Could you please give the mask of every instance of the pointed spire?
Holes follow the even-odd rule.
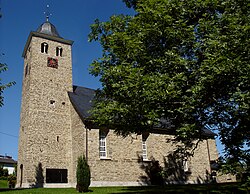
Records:
[[[46,21],[49,22],[49,17],[53,14],[51,14],[49,9],[49,5],[46,6],[46,11],[44,13],[46,16]]]

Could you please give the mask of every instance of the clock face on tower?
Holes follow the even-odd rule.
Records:
[[[54,59],[50,57],[48,57],[47,67],[48,66],[49,67],[56,68],[57,70],[58,66],[58,59]]]

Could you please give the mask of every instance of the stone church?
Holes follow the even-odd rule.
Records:
[[[198,144],[193,156],[179,161],[175,160],[172,154],[176,147],[173,143],[169,142],[174,137],[167,130],[158,128],[146,134],[129,136],[125,138],[118,136],[110,129],[101,130],[91,124],[88,120],[91,101],[95,94],[95,90],[79,86],[73,86],[72,81],[72,49],[73,41],[62,38],[57,31],[55,27],[48,19],[35,31],[31,31],[27,40],[22,56],[24,58],[22,96],[19,139],[17,187],[76,187],[76,169],[78,157],[84,154],[89,164],[91,171],[91,186],[112,186],[125,185],[130,186],[154,184],[161,170],[167,168],[165,178],[171,182],[195,183],[204,182],[211,171],[211,162],[217,160],[218,156],[213,132],[203,130],[207,139]]]

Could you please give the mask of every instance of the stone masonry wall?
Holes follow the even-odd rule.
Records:
[[[71,114],[70,109],[71,105],[68,96],[67,91],[72,91],[72,83],[71,46],[57,42],[33,36],[26,54],[24,62],[24,68],[23,85],[21,115],[20,130],[19,145],[18,168],[22,163],[23,167],[23,178],[22,180],[23,186],[29,186],[35,183],[35,168],[40,163],[42,164],[44,179],[45,182],[46,172],[46,168],[58,168],[67,169],[71,162],[72,139],[69,134],[71,133]],[[47,65],[48,56],[58,59],[58,69],[49,67]],[[48,54],[44,53],[41,53],[41,45],[44,41],[49,45]],[[55,56],[57,46],[63,47],[63,56],[59,57]],[[18,184],[20,184],[20,172],[18,175]],[[28,74],[26,69],[28,63]],[[73,173],[69,171],[68,174]]]
[[[82,123],[77,113],[72,113],[72,122],[77,122],[72,125],[73,148],[72,152],[74,162],[73,169],[75,169],[77,164],[77,157],[81,154],[86,154],[86,130],[88,134],[88,161],[91,171],[91,183],[93,186],[110,185],[142,185],[148,183],[148,175],[142,167],[151,164],[151,161],[159,161],[160,166],[163,168],[167,167],[168,163],[168,155],[172,153],[176,149],[176,145],[166,140],[172,140],[173,136],[167,135],[150,133],[146,141],[148,161],[142,161],[142,135],[132,135],[125,138],[116,135],[113,130],[108,130],[106,139],[107,149],[107,158],[103,159],[100,159],[99,152],[99,129],[86,129]],[[194,156],[188,159],[188,166],[191,172],[187,181],[192,183],[203,182],[207,177],[207,172],[210,172],[210,168],[208,156],[207,142],[202,140],[198,145],[194,153]],[[211,158],[217,157],[218,154],[216,149],[215,140],[208,140],[209,149]],[[76,183],[76,179],[73,175],[73,182]]]
[[[71,166],[72,170],[72,174],[68,176],[69,183],[70,182],[76,185],[76,176],[77,160],[80,155],[86,155],[86,138],[85,140],[86,134],[86,129],[80,118],[75,110],[71,104],[71,119],[72,123],[71,127],[72,147],[72,162]]]

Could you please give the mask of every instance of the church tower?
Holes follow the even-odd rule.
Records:
[[[72,91],[72,62],[71,49],[73,41],[64,39],[60,36],[53,24],[49,22],[47,16],[47,21],[42,24],[37,30],[30,33],[23,52],[24,62],[21,112],[19,138],[17,177],[17,187],[43,186],[43,183],[56,183],[67,184],[71,182],[68,177],[72,177],[72,157],[71,153],[72,147],[71,126],[70,100],[67,93]]]

